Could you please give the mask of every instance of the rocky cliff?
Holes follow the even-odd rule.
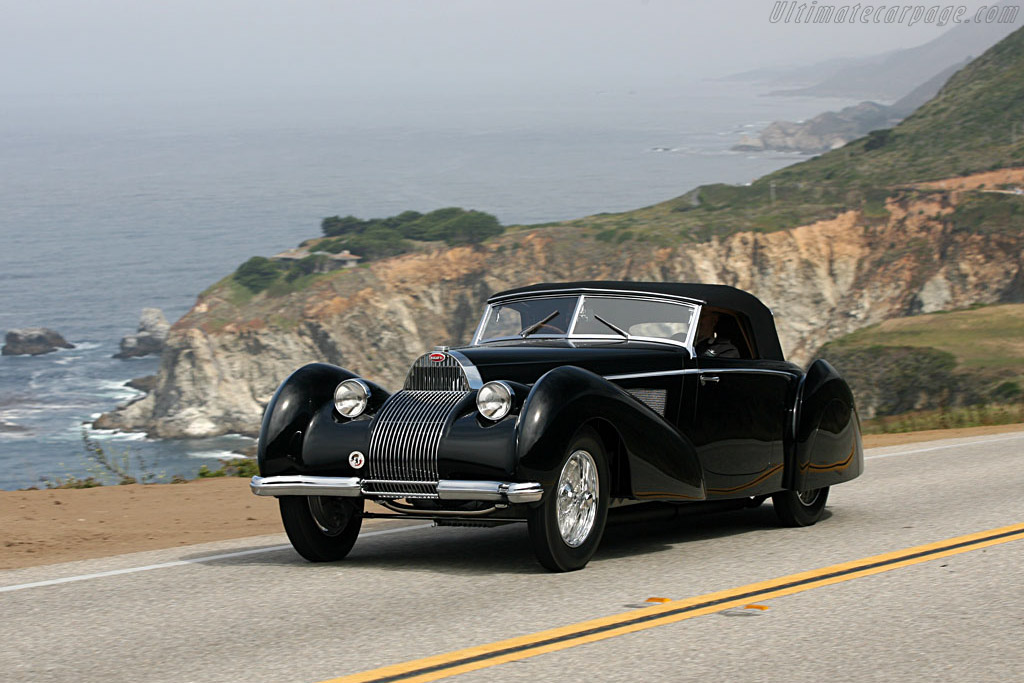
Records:
[[[277,296],[245,294],[229,277],[203,294],[192,310],[171,328],[155,389],[142,399],[101,418],[97,426],[146,431],[161,437],[197,437],[233,432],[252,435],[258,431],[262,409],[281,380],[302,364],[320,360],[344,366],[392,389],[399,387],[413,358],[435,345],[468,342],[486,298],[495,291],[532,282],[587,279],[663,280],[726,283],[754,292],[774,309],[785,353],[796,362],[805,364],[822,344],[859,328],[892,317],[985,303],[1024,300],[1023,231],[991,231],[952,221],[957,203],[993,180],[987,175],[953,179],[923,192],[896,193],[885,203],[886,218],[851,210],[830,219],[774,233],[741,232],[722,238],[660,246],[639,238],[618,245],[594,238],[593,230],[573,224],[508,233],[481,246],[453,248],[406,255],[354,269],[325,275],[302,291]],[[1001,181],[1024,183],[1024,168],[1002,171]]]

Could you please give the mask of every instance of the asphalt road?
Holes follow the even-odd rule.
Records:
[[[334,565],[308,565],[286,546],[283,534],[0,573],[0,681],[320,681],[637,610],[666,609],[645,601],[652,597],[681,600],[1024,522],[1024,434],[1016,433],[871,450],[864,477],[833,489],[826,519],[810,529],[777,528],[770,504],[751,510],[667,522],[621,525],[609,529],[595,559],[583,571],[560,575],[544,573],[531,557],[524,526],[491,529],[419,528],[394,530],[399,523],[369,525],[348,560]],[[458,681],[602,681],[718,679],[735,680],[934,680],[989,681],[1020,680],[1024,662],[1024,540],[1012,540],[862,576],[856,575],[791,594],[718,609],[684,620],[501,663],[457,676]]]

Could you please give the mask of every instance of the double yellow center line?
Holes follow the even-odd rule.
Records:
[[[746,604],[753,600],[763,600],[784,596],[1011,541],[1024,539],[1024,523],[1009,526],[896,551],[696,597],[670,602],[519,637],[398,664],[334,679],[324,683],[375,683],[432,681],[464,673],[676,622]]]

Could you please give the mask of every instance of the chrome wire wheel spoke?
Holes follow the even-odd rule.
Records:
[[[583,544],[592,532],[597,511],[598,481],[596,465],[591,454],[584,450],[577,450],[572,453],[563,467],[557,487],[558,495],[556,508],[558,527],[563,541],[570,547],[575,548]]]
[[[820,494],[821,489],[812,489],[810,490],[798,491],[797,496],[800,502],[803,506],[808,507],[814,504]]]

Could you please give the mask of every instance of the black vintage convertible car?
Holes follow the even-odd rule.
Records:
[[[537,559],[549,570],[566,571],[585,567],[601,540],[609,508],[655,501],[680,506],[758,505],[769,496],[783,525],[812,525],[822,516],[830,486],[856,478],[863,470],[861,433],[852,395],[846,382],[823,360],[805,370],[784,360],[771,311],[755,297],[731,286],[601,281],[533,285],[491,296],[471,344],[457,348],[439,347],[414,361],[402,389],[393,393],[340,367],[319,363],[303,366],[284,381],[266,408],[259,439],[259,473],[250,484],[255,494],[278,497],[285,529],[296,550],[311,562],[341,560],[354,544],[364,516],[420,517],[442,525],[485,526],[525,521]],[[367,498],[384,506],[374,513],[363,508]]]

